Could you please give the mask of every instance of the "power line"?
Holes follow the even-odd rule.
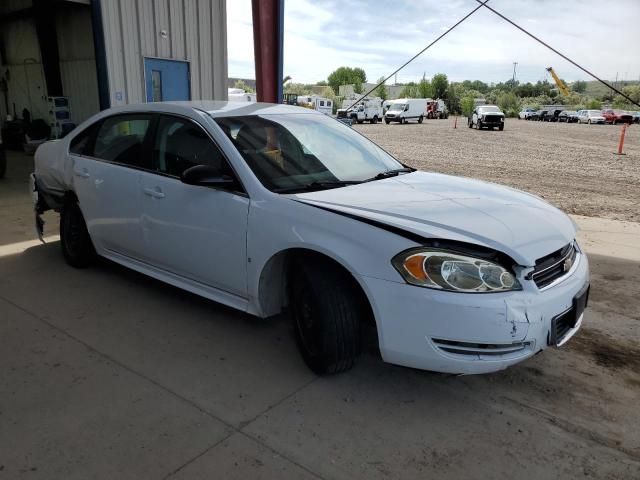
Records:
[[[439,41],[482,7],[491,0],[477,0],[480,4],[451,27],[444,32],[428,45],[402,65],[383,80],[377,84],[366,93],[359,98],[346,109],[347,112],[355,106],[359,102],[396,74],[414,60]]]
[[[636,102],[616,88],[600,78],[588,70],[566,56],[528,31],[494,9],[486,4],[487,2],[483,2],[480,0],[475,0],[480,4],[479,7],[485,7],[503,19],[552,51],[584,72],[603,84],[626,99],[633,104],[640,107],[640,103]]]

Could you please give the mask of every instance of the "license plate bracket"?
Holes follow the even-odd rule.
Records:
[[[548,344],[558,346],[563,343],[566,336],[571,329],[575,328],[583,314],[588,302],[590,288],[590,284],[586,283],[583,287],[572,299],[572,308],[553,318],[551,322]]]

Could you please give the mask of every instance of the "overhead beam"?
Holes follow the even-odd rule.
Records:
[[[284,9],[284,0],[252,0],[252,8],[256,81],[257,100],[261,102],[280,103],[282,98],[283,62]]]

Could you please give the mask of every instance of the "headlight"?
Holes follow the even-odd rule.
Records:
[[[392,259],[392,263],[406,282],[417,286],[458,292],[475,293],[501,292],[523,289],[512,272],[493,262],[459,253],[442,250],[425,248],[423,249],[413,249],[401,253]]]

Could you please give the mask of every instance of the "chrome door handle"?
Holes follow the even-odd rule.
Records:
[[[85,169],[84,169],[81,171],[79,171],[74,169],[74,175],[83,178],[89,178],[90,176],[89,172]]]
[[[158,189],[148,188],[144,188],[143,192],[147,195],[156,198],[160,199],[165,197],[164,193]]]

